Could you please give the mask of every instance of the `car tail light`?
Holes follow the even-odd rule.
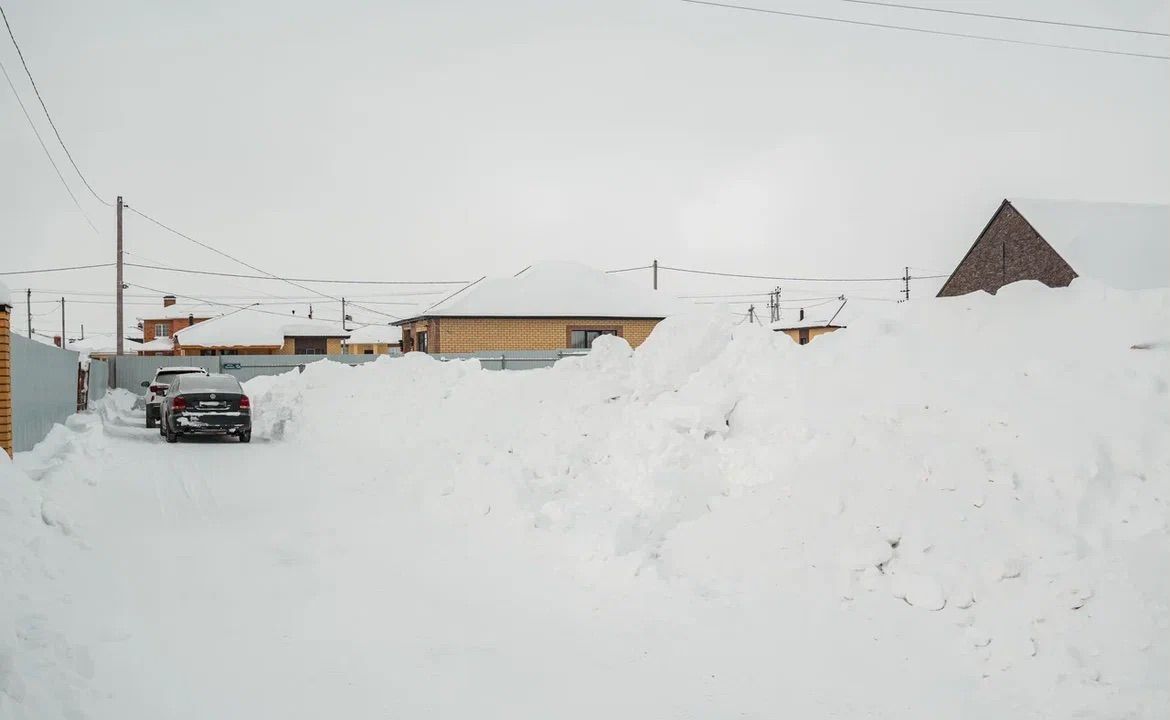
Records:
[[[241,410],[250,409],[250,399],[246,396],[241,396],[239,403],[239,407]]]
[[[166,386],[160,385],[150,385],[149,390],[153,393],[157,394],[161,394],[165,393]]]
[[[176,396],[172,402],[172,409],[176,411],[182,411],[186,409],[187,404],[185,398],[182,396]]]

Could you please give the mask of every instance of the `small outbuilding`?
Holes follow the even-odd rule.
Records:
[[[1023,280],[1037,280],[1051,287],[1063,287],[1079,276],[1090,277],[1116,289],[1133,290],[1170,287],[1170,205],[1105,203],[1070,201],[1005,199],[940,290],[938,297],[955,296],[981,290],[994,294],[1004,285]]]
[[[556,262],[531,266],[515,276],[480,280],[441,302],[395,324],[402,329],[401,348],[403,352],[452,353],[578,349],[588,349],[599,335],[622,336],[633,348],[643,343],[661,319],[693,307],[669,295],[578,263]]]
[[[399,349],[401,342],[401,329],[393,325],[379,325],[375,324],[361,327],[351,330],[349,338],[342,341],[342,349],[345,354],[360,355],[364,354],[375,355],[387,354],[394,350]]]
[[[770,326],[773,331],[785,333],[800,345],[806,345],[818,336],[824,335],[846,327],[838,322],[841,312],[844,308],[847,301],[841,301],[830,306],[829,312],[812,312],[820,308],[810,309],[801,308],[791,311],[793,318],[782,318],[774,322]]]
[[[290,316],[245,308],[240,310],[181,329],[173,335],[174,354],[183,356],[202,355],[207,356],[252,354],[265,355],[317,354],[341,354],[341,344],[350,334],[335,322]]]

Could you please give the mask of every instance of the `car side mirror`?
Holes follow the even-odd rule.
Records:
[[[151,385],[149,381],[144,381],[142,382],[141,383],[141,387],[147,388]]]

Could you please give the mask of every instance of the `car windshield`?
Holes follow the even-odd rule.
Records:
[[[156,375],[155,382],[158,384],[168,384],[173,382],[178,377],[182,375],[187,375],[191,374],[196,375],[201,375],[203,371],[195,370],[178,370],[176,371],[161,371]]]
[[[242,389],[238,381],[230,375],[213,375],[209,376],[199,375],[191,375],[182,379],[177,388],[182,392],[227,392],[242,393]]]

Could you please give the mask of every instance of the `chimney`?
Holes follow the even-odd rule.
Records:
[[[188,319],[188,326],[191,326],[195,324],[195,320],[193,314],[189,314]]]
[[[805,318],[805,312],[804,308],[800,308],[799,318],[802,322]]]
[[[53,339],[54,341],[55,346],[60,347],[58,348],[62,347],[62,337],[58,335],[54,335]]]
[[[165,295],[163,298],[163,306],[168,307],[173,306],[176,302],[176,297],[173,295]]]

